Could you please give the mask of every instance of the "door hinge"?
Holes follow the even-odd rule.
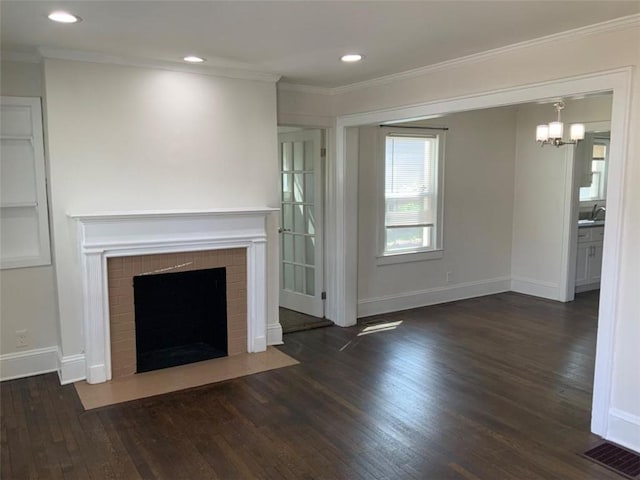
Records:
[[[322,291],[324,292],[321,292],[321,298],[322,300],[326,300],[326,291]]]
[[[321,153],[320,151],[321,157],[325,158],[327,153],[327,149],[323,147],[322,149],[321,147]]]

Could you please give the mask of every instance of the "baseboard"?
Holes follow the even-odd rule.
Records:
[[[21,378],[46,373],[55,372],[57,369],[58,346],[35,349],[19,352],[0,355],[0,381]]]
[[[479,281],[468,282],[423,290],[372,298],[358,300],[358,317],[364,317],[436,304],[460,300],[508,291],[510,287],[510,277],[501,277]]]
[[[545,282],[529,278],[511,276],[511,290],[519,293],[555,300],[561,301],[560,290],[559,285],[551,282]]]
[[[60,355],[58,357],[58,369],[57,367],[60,383],[63,385],[86,379],[86,375],[85,354],[77,354],[75,355],[64,356]]]
[[[640,453],[640,417],[617,409],[612,408],[609,412],[609,419],[606,439]]]
[[[282,328],[279,322],[275,324],[271,324],[267,326],[267,345],[278,345],[283,344],[283,335]]]

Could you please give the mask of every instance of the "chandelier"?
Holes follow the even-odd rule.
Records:
[[[540,144],[541,146],[548,145],[553,145],[557,147],[569,144],[577,144],[579,141],[584,139],[585,131],[585,125],[578,123],[570,125],[570,140],[563,140],[564,126],[561,120],[561,111],[566,107],[562,100],[553,104],[557,112],[557,121],[550,122],[547,126],[547,124],[538,125],[536,129],[536,139]]]

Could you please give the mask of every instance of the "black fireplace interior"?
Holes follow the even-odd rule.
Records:
[[[224,356],[228,355],[227,337],[226,268],[215,268],[194,271],[135,276],[133,280],[134,288],[136,341],[137,357],[137,373],[171,367]]]

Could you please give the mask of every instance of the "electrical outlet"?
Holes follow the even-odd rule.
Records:
[[[453,272],[449,271],[450,272],[446,272],[446,281],[447,283],[451,283],[453,280]]]
[[[16,347],[24,347],[28,346],[28,331],[25,329],[21,330],[17,330],[16,333]]]

